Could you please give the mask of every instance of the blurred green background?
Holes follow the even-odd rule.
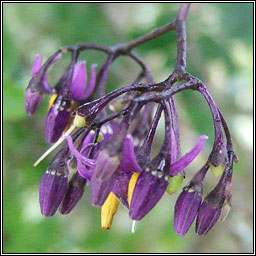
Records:
[[[36,53],[40,52],[46,58],[62,45],[70,45],[80,41],[90,43],[110,45],[131,40],[171,21],[178,11],[179,4],[173,3],[138,3],[134,4],[106,3],[81,3],[77,4],[53,3],[36,4],[26,3],[3,3],[4,36],[3,103],[4,139],[4,200],[3,207],[4,239],[4,253],[105,253],[109,252],[122,253],[176,253],[248,253],[253,251],[253,157],[252,153],[253,139],[253,4],[245,3],[212,3],[192,4],[187,21],[187,68],[189,72],[198,77],[205,83],[225,116],[232,132],[235,149],[241,161],[234,166],[232,211],[225,222],[220,222],[204,237],[197,236],[194,231],[194,224],[185,237],[179,238],[173,231],[173,209],[178,193],[172,196],[166,194],[153,210],[138,224],[136,234],[131,234],[131,222],[124,207],[119,207],[110,231],[101,231],[100,220],[100,209],[89,205],[89,189],[86,188],[83,199],[70,215],[62,216],[58,213],[52,218],[41,217],[38,200],[38,188],[40,180],[50,161],[50,156],[35,168],[31,165],[49,147],[44,141],[44,124],[47,108],[46,99],[35,117],[27,117],[24,108],[24,99],[25,89],[30,79],[30,69]],[[196,92],[187,91],[176,96],[181,128],[182,151],[186,152],[191,148],[200,134],[206,134],[210,137],[203,151],[187,170],[187,178],[184,185],[206,160],[212,146],[213,132],[210,112],[202,97]],[[142,56],[150,67],[156,81],[161,81],[167,77],[173,69],[176,55],[176,32],[170,32],[139,47],[135,51]],[[128,58],[121,57],[111,67],[108,83],[107,91],[132,82],[139,72],[139,67]],[[88,51],[80,56],[87,60],[87,67],[92,63],[102,64],[105,59],[104,53]],[[66,64],[64,59],[64,64],[56,65],[49,77],[52,82],[57,80]],[[216,184],[217,180],[209,171],[207,175],[205,194]]]

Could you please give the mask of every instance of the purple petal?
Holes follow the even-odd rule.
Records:
[[[80,176],[90,181],[93,173],[93,168],[87,167],[81,162],[79,161],[77,161],[77,170]]]
[[[115,172],[114,182],[111,193],[112,191],[115,195],[121,202],[126,208],[129,208],[127,197],[129,182],[132,175],[132,174],[130,171],[129,173],[125,172],[120,172],[119,170]]]
[[[174,216],[174,228],[176,233],[180,236],[184,236],[187,232],[191,226],[198,212],[200,206],[201,200],[201,195],[200,195],[196,192],[195,191],[189,192],[189,190],[184,190],[179,196],[176,202]]]
[[[85,61],[79,61],[81,62],[77,62],[74,68],[73,79],[72,77],[71,94],[71,98],[74,100],[80,100],[84,98],[84,95],[87,84],[87,73],[85,63]]]
[[[60,137],[65,128],[68,123],[70,115],[71,114],[70,111],[64,110],[66,109],[60,110],[59,106],[53,105],[52,106],[48,112],[45,124],[45,138],[47,142],[52,143],[57,141]]]
[[[172,163],[171,168],[170,175],[173,176],[177,174],[181,171],[193,161],[201,151],[204,145],[205,140],[209,138],[205,135],[204,135],[200,137],[196,144],[191,150],[190,152],[186,153],[183,157],[173,164]]]
[[[72,140],[71,136],[65,136],[66,139],[68,143],[69,148],[74,157],[79,161],[86,165],[90,167],[94,167],[95,165],[95,161],[92,159],[90,159],[82,155],[75,147]]]
[[[94,173],[96,178],[101,181],[108,180],[116,170],[119,165],[119,161],[118,156],[110,156],[107,150],[101,150],[96,160],[96,165],[94,169]]]
[[[32,77],[35,76],[35,75],[40,69],[42,65],[42,60],[43,56],[41,54],[37,54],[34,62],[32,68]]]
[[[95,69],[97,66],[97,64],[93,64],[92,66],[91,64],[91,76],[89,85],[84,95],[83,94],[83,99],[85,99],[89,97],[90,97],[90,96],[93,92],[95,88],[96,82],[96,74]]]
[[[45,217],[53,216],[57,210],[66,192],[67,188],[68,176],[58,172],[55,170],[47,170],[45,174],[43,176],[40,183],[39,194],[39,200],[40,204],[41,212]]]
[[[62,202],[59,210],[61,214],[67,214],[71,212],[80,200],[81,199],[84,192],[84,187],[86,183],[86,180],[81,177],[76,173],[72,178],[68,186],[68,188],[64,198]]]
[[[43,78],[43,82],[44,92],[52,94],[55,93],[55,89],[50,86],[48,82],[47,75],[45,74]]]
[[[90,196],[90,200],[92,205],[97,206],[102,206],[107,198],[112,189],[115,179],[111,177],[109,179],[102,181],[98,179],[97,178],[94,172],[91,179]]]
[[[29,87],[26,91],[25,100],[25,107],[27,115],[33,115],[38,109],[43,99],[43,94],[38,91],[32,92],[30,88]]]
[[[201,206],[199,210],[199,211],[196,222],[196,233],[199,235],[204,235],[215,225],[219,218],[221,214],[221,209],[212,208],[208,203],[204,201]]]
[[[163,175],[160,179],[157,172],[155,176],[151,174],[153,173],[144,171],[140,174],[135,186],[132,197],[130,206],[129,215],[131,219],[136,220],[141,220],[157,203],[160,200],[164,193],[168,185],[168,179],[166,179]]]
[[[140,167],[137,162],[135,153],[134,148],[133,139],[131,135],[127,135],[125,139],[123,144],[122,157],[120,165],[120,170],[125,171],[130,171],[137,172],[141,173],[142,171]]]

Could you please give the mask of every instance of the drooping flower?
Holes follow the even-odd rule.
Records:
[[[232,172],[233,154],[229,162],[229,166],[223,173],[221,178],[215,188],[207,195],[202,204],[200,207],[196,222],[196,233],[199,235],[204,235],[209,232],[210,229],[215,225],[219,218],[220,218],[223,206],[226,200],[229,200],[231,196],[230,186],[231,182]]]
[[[52,64],[61,58],[61,53],[57,52],[47,60],[43,66],[42,65],[42,56],[41,54],[37,54],[34,62],[32,68],[32,77],[26,90],[25,101],[25,108],[28,115],[32,115],[36,112],[40,105],[43,99],[43,95],[46,93],[54,93],[55,91],[49,84],[47,78],[46,71],[50,68]]]
[[[75,173],[69,182],[67,190],[60,207],[59,210],[61,214],[69,214],[74,208],[83,196],[85,184],[86,184],[86,180],[79,175],[78,173]]]
[[[188,231],[197,215],[201,203],[203,190],[203,180],[207,171],[209,167],[209,165],[207,162],[196,175],[192,179],[188,184],[183,190],[183,191],[179,196],[177,200],[175,205],[174,218],[174,229],[176,233],[180,236],[184,236]]]

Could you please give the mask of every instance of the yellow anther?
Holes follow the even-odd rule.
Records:
[[[101,209],[101,225],[103,230],[111,229],[113,218],[117,210],[119,203],[119,201],[115,195],[111,192],[110,193],[108,197],[103,205]]]
[[[169,179],[169,183],[167,187],[166,192],[171,195],[177,192],[181,185],[183,181],[183,177],[181,175],[177,175],[173,177],[170,177]]]
[[[225,166],[222,164],[216,167],[212,165],[210,165],[210,169],[212,173],[215,177],[220,177],[224,171],[225,170]]]
[[[77,114],[76,113],[73,123],[75,127],[83,127],[87,124],[86,123],[85,117],[80,116]]]
[[[141,173],[134,173],[131,178],[129,183],[128,190],[128,204],[130,205],[134,189],[138,178],[140,174]]]
[[[50,98],[48,104],[48,112],[49,110],[53,104],[56,98],[57,98],[57,94],[53,94]]]

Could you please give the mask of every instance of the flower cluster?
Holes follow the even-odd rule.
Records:
[[[185,177],[185,169],[199,154],[203,148],[205,141],[208,137],[204,135],[200,136],[194,147],[187,154],[181,155],[179,124],[174,95],[186,89],[196,90],[202,95],[208,104],[211,111],[214,123],[214,142],[212,150],[206,162],[183,189],[176,202],[174,216],[174,228],[176,233],[181,236],[185,235],[196,218],[196,233],[203,236],[213,227],[220,217],[225,218],[231,206],[231,184],[233,160],[238,160],[233,150],[231,138],[228,127],[219,109],[203,83],[186,72],[183,66],[177,64],[174,71],[168,79],[161,83],[154,83],[147,67],[140,58],[123,45],[107,48],[79,43],[73,47],[63,47],[46,60],[42,66],[42,56],[38,54],[32,68],[32,77],[26,91],[25,104],[27,114],[32,115],[36,112],[45,94],[52,94],[45,124],[45,138],[47,142],[55,144],[34,164],[36,165],[49,153],[64,142],[62,147],[55,156],[41,179],[39,191],[39,198],[41,213],[47,217],[53,216],[57,210],[62,214],[67,214],[71,212],[83,196],[85,186],[90,186],[90,201],[93,206],[101,207],[101,220],[103,229],[110,229],[117,208],[121,203],[129,212],[129,218],[135,222],[143,219],[154,207],[166,192],[171,195],[178,191]],[[119,88],[105,95],[106,80],[111,63],[121,54],[131,57],[143,67],[143,71],[133,84]],[[104,51],[109,56],[96,75],[95,70],[96,64],[91,65],[90,81],[87,85],[86,61],[78,61],[79,52],[91,48]],[[50,86],[47,79],[47,72],[53,64],[59,60],[66,51],[71,51],[71,61],[61,78],[54,87]],[[164,140],[156,155],[152,156],[152,145],[159,121],[164,117],[165,126]],[[206,174],[210,168],[214,175],[220,178],[214,189],[203,199],[203,185]],[[178,81],[186,80],[185,84],[173,85]],[[179,31],[179,19],[176,19],[176,30]],[[144,77],[147,83],[138,83]],[[97,88],[100,94],[97,98]]]

